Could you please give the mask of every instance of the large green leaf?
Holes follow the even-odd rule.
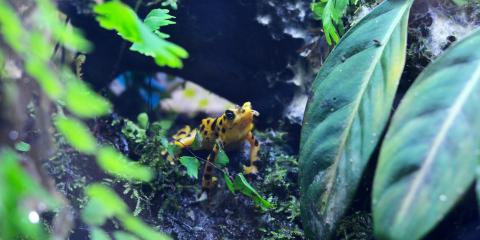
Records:
[[[387,121],[398,84],[404,66],[408,15],[412,1],[385,1],[348,31],[326,60],[312,86],[313,90],[306,109],[302,130],[300,160],[301,210],[304,226],[307,236],[317,239],[326,239],[330,237],[337,223],[345,212],[355,193],[359,181],[370,156],[377,143]]]
[[[374,182],[373,197],[373,206],[375,233],[379,239],[419,239],[431,230],[450,210],[473,181],[474,177],[480,139],[480,112],[478,106],[480,99],[480,53],[477,48],[480,44],[480,32],[476,32],[454,46],[424,70],[407,93],[394,116],[383,144]]]

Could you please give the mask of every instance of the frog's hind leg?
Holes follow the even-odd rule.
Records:
[[[250,131],[247,136],[247,141],[249,142],[250,146],[250,166],[243,166],[244,173],[247,174],[257,174],[258,172],[258,168],[260,167],[260,163],[261,163],[258,157],[258,152],[260,149],[260,145],[258,141]]]
[[[206,164],[205,165],[204,171],[202,179],[202,189],[207,190],[212,188],[216,186],[217,180],[217,179],[213,174],[214,166],[213,162],[214,163],[216,159],[218,151],[218,147],[216,143],[213,148],[213,152],[208,155]]]
[[[196,133],[196,129],[193,129],[189,126],[187,125],[175,133],[172,137],[172,143],[176,145],[177,146],[179,150],[176,154],[178,154],[185,148],[190,147],[193,143],[195,139]],[[174,159],[172,156],[168,156],[167,159],[171,164],[174,164]]]

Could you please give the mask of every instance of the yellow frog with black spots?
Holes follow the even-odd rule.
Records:
[[[260,148],[260,144],[251,131],[254,129],[253,118],[259,115],[258,111],[253,110],[250,102],[246,102],[241,106],[236,106],[228,109],[220,116],[216,118],[206,118],[202,120],[200,126],[194,130],[190,126],[186,126],[178,131],[172,138],[174,143],[181,149],[191,146],[199,131],[202,135],[203,139],[201,149],[213,151],[209,155],[206,162],[202,179],[202,188],[207,189],[211,188],[216,185],[217,178],[213,176],[213,164],[217,158],[218,148],[217,142],[227,151],[243,146],[245,140],[249,142],[250,148],[250,166],[243,166],[244,174],[254,174],[258,173],[258,152]]]

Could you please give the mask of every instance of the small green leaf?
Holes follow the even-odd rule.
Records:
[[[17,151],[24,152],[28,152],[30,149],[30,144],[29,144],[25,142],[21,141],[15,144],[15,148]]]
[[[195,150],[200,150],[202,148],[203,144],[203,137],[201,133],[199,132],[201,131],[196,131],[194,140],[191,146],[192,149]]]
[[[93,91],[84,83],[78,79],[74,79],[73,73],[65,73],[69,80],[67,82],[67,92],[65,101],[68,109],[80,117],[89,118],[98,117],[103,116],[111,112],[111,104],[104,98],[100,96]]]
[[[128,159],[120,153],[111,147],[102,147],[98,152],[97,157],[97,161],[100,166],[107,172],[118,177],[123,178],[127,180],[135,180],[148,182],[152,179],[153,173],[150,168],[141,165]]]
[[[79,151],[84,153],[91,154],[96,151],[96,140],[91,134],[87,126],[81,122],[77,120],[65,117],[57,117],[55,120],[55,124],[59,132],[63,135],[70,145]]]
[[[113,234],[113,235],[115,239],[116,240],[140,240],[139,238],[131,234],[121,231],[115,231]]]
[[[169,13],[169,10],[165,9],[153,9],[146,17],[144,21],[145,24],[153,31],[159,30],[160,27],[169,25],[174,24],[176,23],[168,19],[170,19],[175,18],[167,13]]]
[[[93,227],[91,231],[91,240],[111,240],[111,239],[107,233],[103,230],[97,227]]]
[[[144,129],[147,129],[149,124],[149,118],[147,114],[145,113],[140,113],[137,117],[137,121],[139,126]]]
[[[231,192],[235,194],[235,187],[233,182],[228,174],[224,172],[224,179],[227,187]]]
[[[263,198],[248,182],[243,175],[243,174],[240,173],[236,175],[233,184],[234,182],[234,188],[243,194],[253,199],[256,204],[264,208],[268,209],[272,207],[271,203]]]
[[[220,144],[217,143],[218,147],[218,151],[216,161],[215,159],[215,164],[222,168],[228,165],[229,161],[229,158],[225,152],[221,147]]]
[[[187,171],[187,175],[193,178],[197,179],[198,177],[198,172],[200,165],[200,163],[197,158],[188,156],[181,156],[179,160],[182,165],[186,167]]]

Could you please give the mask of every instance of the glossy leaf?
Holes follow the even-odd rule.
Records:
[[[306,235],[313,239],[329,239],[337,224],[352,200],[365,167],[374,149],[387,122],[393,100],[404,65],[405,59],[406,41],[408,14],[412,1],[392,1],[383,2],[348,31],[326,60],[312,86],[312,94],[308,101],[302,128],[299,165],[300,169],[301,203],[301,213]]]
[[[198,172],[200,165],[200,163],[198,159],[194,157],[188,156],[181,156],[179,160],[182,165],[186,167],[187,173],[187,175],[193,178],[197,179],[198,177]]]
[[[432,229],[451,209],[474,180],[475,167],[479,158],[480,126],[480,114],[478,106],[480,99],[480,53],[477,48],[480,44],[480,33],[478,31],[453,46],[423,71],[406,94],[395,114],[382,146],[373,189],[373,209],[375,233],[379,239],[420,239]]]
[[[63,135],[70,145],[79,151],[84,153],[93,154],[96,150],[96,140],[91,134],[88,127],[80,121],[71,118],[61,117],[56,117],[55,124],[59,132]]]
[[[113,175],[123,178],[127,180],[149,181],[153,178],[153,173],[151,169],[136,162],[134,162],[128,159],[120,153],[111,147],[102,147],[98,152],[97,161],[104,171]]]

